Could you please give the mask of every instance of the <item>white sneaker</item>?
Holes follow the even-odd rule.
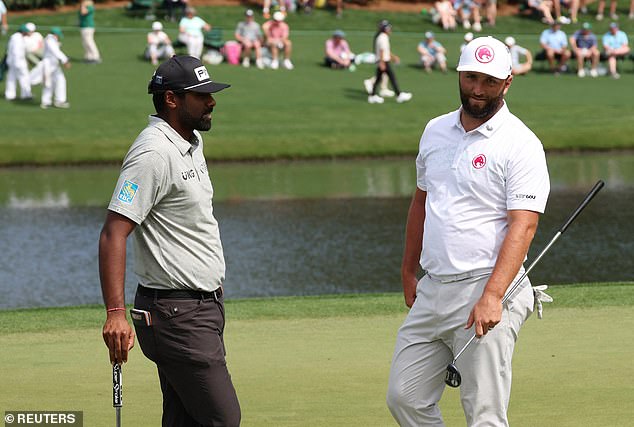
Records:
[[[577,73],[578,77],[583,78],[587,75],[586,74],[585,69],[579,69]]]
[[[473,30],[476,32],[480,32],[482,29],[482,27],[480,23],[479,22],[475,22],[473,25]]]
[[[611,15],[611,19],[614,20],[618,20],[619,18],[618,14],[614,13],[612,14]]]
[[[66,109],[70,108],[70,104],[67,102],[55,102],[54,105],[57,108]]]
[[[285,59],[283,62],[284,67],[289,70],[295,69],[294,68],[294,66],[290,60],[291,59]]]
[[[373,79],[369,78],[371,79],[365,79],[363,82],[366,92],[370,95],[372,94],[374,82]]]
[[[278,60],[272,60],[270,67],[272,69],[277,70],[279,68],[279,64]]]
[[[598,21],[602,21],[604,17],[603,14],[597,14],[596,16],[596,20]]]
[[[611,74],[611,77],[614,79],[620,79],[621,76],[620,75],[618,72],[614,72],[616,73]]]
[[[370,95],[368,98],[368,103],[373,104],[382,104],[384,103],[384,99],[381,96],[377,95]]]
[[[49,104],[46,104],[42,103],[41,105],[40,103],[40,108],[43,109],[47,109],[51,107],[53,105]]]
[[[558,20],[558,22],[564,25],[567,25],[572,23],[571,19],[567,17],[562,15]]]
[[[396,99],[396,102],[399,103],[403,103],[408,101],[412,99],[412,93],[405,92],[401,92]]]
[[[390,98],[395,96],[395,92],[389,89],[382,89],[379,91],[379,95],[384,98]]]
[[[250,62],[249,58],[245,58],[247,57],[243,58],[242,62],[242,66],[246,68],[250,67]]]
[[[466,21],[463,21],[463,28],[468,30],[469,29],[471,28],[471,25],[469,21],[468,20],[464,20]]]
[[[258,69],[262,69],[264,68],[264,64],[262,59],[261,58],[257,58],[259,59],[256,59],[256,66]]]
[[[628,17],[630,20],[634,20],[634,12],[630,12],[632,13],[629,13]]]
[[[594,78],[598,77],[598,71],[595,69],[591,69],[590,72],[590,76]]]

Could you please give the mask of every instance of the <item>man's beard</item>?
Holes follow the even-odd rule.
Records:
[[[179,115],[181,121],[187,128],[200,131],[208,131],[212,128],[212,123],[211,119],[206,119],[201,116],[199,117],[195,117],[186,109],[181,109]],[[210,112],[206,112],[205,115],[208,113]]]
[[[469,101],[470,99],[468,95],[463,92],[462,88],[460,88],[460,97],[462,104],[463,111],[468,115],[476,119],[483,119],[491,116],[498,110],[501,105],[503,101],[503,94],[504,90],[501,90],[499,96],[488,99],[482,107],[476,107],[470,104]]]

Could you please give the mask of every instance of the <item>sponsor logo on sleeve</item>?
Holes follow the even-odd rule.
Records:
[[[518,200],[522,200],[526,199],[530,200],[534,200],[536,199],[536,195],[530,194],[515,194],[515,198]]]
[[[131,204],[138,190],[139,186],[131,181],[125,180],[121,188],[117,198],[122,202],[127,204]]]

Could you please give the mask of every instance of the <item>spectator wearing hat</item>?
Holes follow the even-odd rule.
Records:
[[[390,64],[400,62],[400,58],[391,52],[391,46],[389,37],[392,31],[392,25],[386,20],[381,20],[378,25],[378,30],[374,38],[374,43],[377,66],[372,92],[368,98],[369,104],[380,104],[384,103],[384,98],[377,93],[384,75],[388,78],[395,94],[397,103],[401,103],[409,101],[412,97],[411,93],[400,91],[395,75]]]
[[[189,55],[198,58],[202,56],[204,41],[204,36],[203,31],[207,32],[211,30],[211,25],[196,15],[196,10],[192,7],[187,7],[185,11],[185,16],[179,21],[179,35],[178,40],[186,46]]]
[[[94,39],[95,29],[95,22],[94,17],[95,13],[95,9],[93,0],[83,0],[80,2],[79,17],[79,24],[82,43],[84,50],[84,60],[85,62],[94,64],[101,63],[101,58],[99,50]]]
[[[8,30],[8,11],[6,7],[6,6],[2,0],[0,0],[0,30],[2,35],[3,35],[7,34]]]
[[[346,36],[342,30],[335,30],[330,38],[325,43],[325,66],[335,69],[347,69],[354,70],[354,55],[351,50],[348,43],[345,38]]]
[[[435,9],[438,22],[444,30],[454,30],[456,27],[456,11],[454,8],[453,3],[449,0],[439,0],[434,3],[434,9]]]
[[[591,30],[592,27],[590,23],[586,22],[582,24],[582,28],[576,31],[570,38],[570,44],[577,61],[577,75],[581,78],[586,77],[585,64],[586,59],[591,60],[591,66],[590,73],[591,77],[597,77],[599,73],[597,69],[600,57],[600,52],[598,46],[598,40],[595,34]]]
[[[156,364],[163,400],[162,426],[210,426],[239,427],[241,416],[239,402],[229,372],[225,355],[225,311],[223,285],[225,277],[225,261],[218,223],[213,210],[213,189],[204,153],[204,143],[201,133],[210,130],[216,117],[216,94],[230,85],[212,81],[205,66],[195,57],[182,55],[172,57],[157,68],[148,86],[156,112],[131,146],[123,161],[116,188],[109,203],[106,219],[99,238],[99,259],[101,286],[107,314],[101,334],[109,352],[111,363],[126,363],[136,336],[126,317],[125,288],[126,244],[134,239],[135,265],[139,283],[134,301],[137,316],[131,317],[143,355]]]
[[[617,71],[617,59],[624,58],[630,53],[629,41],[626,33],[621,30],[616,22],[612,22],[609,27],[609,31],[602,37],[602,41],[604,52],[608,59],[608,65],[610,76],[616,79],[620,78],[620,75]]]
[[[29,32],[25,37],[25,42],[27,61],[36,66],[40,62],[43,54],[44,46],[44,38],[42,34],[37,31],[37,26],[31,22],[27,22],[25,25]]]
[[[511,55],[512,71],[512,75],[523,75],[528,73],[532,68],[533,59],[530,50],[516,44],[516,40],[510,36],[505,39],[504,42],[509,49]],[[519,58],[523,57],[525,59],[523,61]]]
[[[32,98],[32,94],[27,60],[26,57],[26,46],[25,39],[29,33],[27,26],[23,23],[19,28],[9,39],[6,56],[7,71],[5,87],[5,99],[10,100],[15,100],[17,95],[17,87],[19,84],[20,90],[20,99],[26,100]]]
[[[147,34],[147,38],[146,59],[150,59],[152,65],[158,65],[159,59],[167,59],[173,56],[175,53],[171,40],[167,34],[163,30],[162,22],[156,21],[152,23],[152,31]]]
[[[43,86],[41,98],[41,108],[46,109],[53,105],[58,108],[69,108],[70,106],[67,100],[67,89],[66,80],[62,68],[70,68],[71,64],[68,58],[61,50],[61,41],[63,38],[63,33],[59,27],[52,27],[49,34],[44,38],[44,53],[42,61],[43,65]]]
[[[566,35],[561,29],[561,25],[558,21],[554,21],[549,28],[543,31],[540,36],[540,44],[543,49],[551,71],[556,74],[567,71],[567,61],[571,58],[571,53],[568,47],[568,39]]]
[[[422,65],[427,73],[431,73],[433,65],[437,64],[443,73],[447,73],[446,56],[446,50],[441,43],[436,40],[433,32],[427,31],[424,35],[425,39],[420,42],[417,48]]]
[[[249,9],[245,11],[245,19],[237,24],[234,36],[237,41],[241,44],[242,65],[249,68],[252,52],[255,52],[255,61],[257,68],[261,69],[265,67],[262,58],[262,49],[263,33],[259,24],[255,21],[253,10]]]
[[[292,70],[294,66],[291,61],[292,47],[292,43],[289,38],[290,34],[290,30],[288,25],[285,21],[285,13],[278,11],[273,14],[273,19],[264,23],[262,28],[265,36],[266,44],[270,51],[272,56],[272,59],[270,67],[273,69],[279,69],[279,63],[280,51],[283,51],[284,57],[283,65],[287,70]]]

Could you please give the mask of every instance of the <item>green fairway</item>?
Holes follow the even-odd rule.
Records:
[[[384,402],[390,359],[396,332],[406,313],[400,294],[380,294],[297,298],[281,298],[228,301],[226,338],[229,365],[242,406],[244,426],[316,426],[389,426],[394,424]],[[522,330],[514,360],[514,385],[511,401],[510,418],[512,426],[629,426],[632,419],[631,398],[634,388],[627,374],[634,343],[628,337],[633,327],[634,283],[606,285],[593,284],[552,287],[555,302],[546,306],[544,319],[531,318]],[[5,311],[0,312],[0,357],[3,362],[3,391],[0,395],[0,410],[83,410],[86,426],[108,426],[114,423],[114,411],[111,405],[111,372],[99,330],[104,317],[103,308],[93,307]],[[159,425],[161,411],[161,398],[155,368],[143,355],[137,345],[124,369],[123,425]],[[447,390],[441,403],[447,425],[464,425],[457,390]]]
[[[209,67],[213,79],[232,83],[231,89],[217,95],[218,105],[214,113],[214,128],[206,146],[208,159],[253,159],[404,155],[414,155],[423,128],[429,119],[458,107],[457,77],[455,72],[426,74],[419,69],[416,47],[424,31],[436,28],[418,14],[386,13],[349,10],[336,22],[329,11],[316,11],[312,16],[290,15],[289,20],[294,47],[295,71],[246,69],[225,64]],[[119,162],[153,110],[146,86],[153,71],[153,66],[139,58],[144,48],[149,21],[126,17],[122,9],[98,10],[96,39],[105,61],[99,66],[82,64],[78,59],[67,73],[71,110],[39,110],[40,87],[35,88],[36,100],[29,104],[0,101],[3,129],[0,138],[0,165]],[[634,147],[634,109],[631,102],[631,87],[634,82],[633,61],[625,61],[621,66],[623,77],[617,81],[608,78],[580,79],[573,73],[556,78],[540,71],[516,78],[508,97],[509,107],[534,130],[548,149],[601,149]],[[402,89],[414,93],[413,101],[398,106],[392,99],[383,105],[368,105],[362,82],[375,72],[373,65],[361,65],[356,72],[332,71],[321,66],[324,41],[336,26],[344,29],[355,52],[370,51],[375,24],[383,16],[394,22],[393,50],[404,59],[395,71]],[[75,24],[76,13],[41,16],[15,16],[12,25],[31,19],[44,31],[53,23],[65,29],[64,49],[72,58],[81,59],[82,49]],[[501,17],[493,33],[501,37],[514,34],[519,43],[536,51],[543,24],[520,17]],[[200,15],[224,30],[224,39],[230,39],[244,8],[240,7],[199,8]],[[449,50],[449,64],[455,64],[462,34],[437,32],[437,37]],[[606,21],[594,25],[595,33],[602,34],[610,23]],[[634,22],[625,20],[622,29],[632,34]],[[176,38],[176,24],[167,24],[166,28],[171,37]],[[564,29],[571,33],[574,25]]]

